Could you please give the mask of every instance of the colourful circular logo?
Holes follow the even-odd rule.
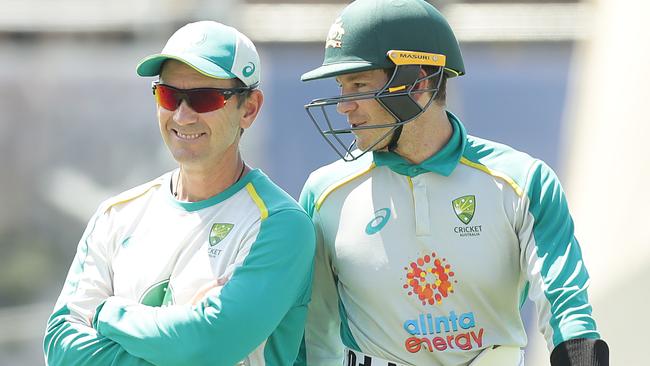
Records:
[[[441,304],[443,299],[449,296],[454,290],[451,278],[456,274],[451,270],[451,265],[447,263],[445,258],[436,258],[436,253],[432,251],[431,255],[426,255],[410,263],[409,267],[404,267],[407,273],[406,278],[406,282],[402,287],[409,290],[408,295],[415,296],[425,305]],[[453,283],[458,283],[454,279]]]

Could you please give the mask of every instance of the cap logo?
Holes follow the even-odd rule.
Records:
[[[204,31],[203,33],[199,34],[192,42],[193,45],[198,46],[206,42],[207,38],[207,35]]]
[[[342,45],[342,38],[345,33],[342,23],[342,19],[339,16],[336,20],[334,24],[330,27],[327,38],[325,48],[330,48],[328,47],[336,48],[340,48]]]
[[[254,72],[256,68],[254,63],[253,62],[249,62],[242,70],[242,74],[246,77],[250,77]]]

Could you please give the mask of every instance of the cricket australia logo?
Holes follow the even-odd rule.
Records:
[[[234,226],[233,224],[227,223],[214,223],[210,231],[209,239],[209,243],[211,247],[216,245],[220,242],[227,236]]]
[[[460,197],[452,201],[452,205],[455,213],[459,220],[465,224],[469,224],[474,216],[475,210],[475,195],[468,195],[466,196]]]
[[[480,236],[482,229],[481,225],[469,226],[470,223],[474,217],[476,206],[476,199],[474,195],[466,195],[452,200],[452,207],[456,216],[466,226],[458,226],[454,228],[454,232],[458,234],[462,237],[473,236]]]
[[[338,17],[335,22],[330,28],[328,34],[325,49],[330,47],[335,48],[341,48],[342,44],[342,38],[345,33],[342,23],[342,18]]]
[[[208,248],[208,255],[213,258],[222,253],[222,249],[217,246],[222,240],[226,238],[232,229],[236,225],[230,224],[220,223],[212,224],[212,228],[210,230],[210,235],[208,238],[208,242],[210,245]]]
[[[208,244],[209,242],[208,253],[210,257],[215,257],[219,255],[223,250],[217,246],[231,231],[235,224],[225,223],[216,223],[212,225],[209,235]]]

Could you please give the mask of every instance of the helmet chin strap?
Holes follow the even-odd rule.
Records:
[[[399,137],[400,139],[401,135],[403,129],[403,125],[399,125],[394,131],[391,136],[391,138],[387,146],[388,151],[392,152],[397,148]]]
[[[388,111],[396,118],[396,123],[408,121],[414,118],[423,111],[422,107],[409,95],[402,95],[390,96],[392,92],[403,91],[411,88],[418,78],[421,69],[420,65],[403,65],[401,66],[396,66],[393,75],[384,88],[384,92],[376,98],[384,107]],[[389,151],[393,151],[397,148],[398,142],[403,130],[403,123],[395,128],[387,147]]]

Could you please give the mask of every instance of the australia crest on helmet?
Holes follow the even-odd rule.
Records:
[[[335,20],[335,21],[330,28],[327,36],[325,48],[330,48],[328,47],[336,48],[340,48],[342,45],[342,38],[345,33],[342,22],[342,18],[340,17]]]

